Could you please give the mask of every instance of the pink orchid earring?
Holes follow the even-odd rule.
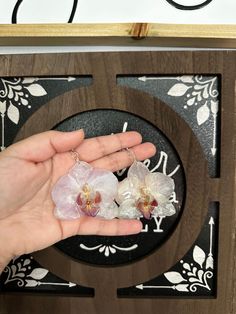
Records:
[[[153,216],[169,216],[174,215],[176,211],[170,199],[175,187],[173,179],[162,173],[157,172],[153,173],[141,162],[137,161],[134,154],[131,150],[127,150],[133,155],[133,163],[128,171],[127,177],[119,183],[116,200],[119,205],[119,218],[138,218],[142,216],[149,220]]]
[[[63,176],[57,181],[52,190],[52,198],[55,204],[55,216],[60,219],[76,219],[84,215],[93,217],[97,216],[102,218],[111,219],[117,217],[118,213],[118,207],[114,200],[117,193],[118,181],[114,174],[107,170],[95,168],[83,161],[80,161],[78,153],[74,150],[71,152],[72,156],[76,163],[69,171],[66,175]]]

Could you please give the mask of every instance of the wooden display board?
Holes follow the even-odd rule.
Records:
[[[152,218],[149,222],[142,218],[143,230],[139,235],[124,237],[74,237],[63,241],[54,246],[29,256],[18,257],[10,263],[0,277],[0,314],[23,313],[62,313],[169,313],[183,314],[187,313],[232,314],[236,312],[235,303],[235,191],[236,55],[235,51],[216,51],[190,52],[149,52],[9,55],[0,55],[0,102],[5,104],[1,109],[1,148],[3,149],[15,141],[49,129],[70,130],[83,126],[87,137],[129,130],[138,130],[145,140],[152,141],[157,147],[158,152],[153,158],[144,161],[151,171],[160,171],[172,177],[176,184],[173,200],[176,211],[174,216]],[[126,176],[125,170],[116,174],[119,179]]]

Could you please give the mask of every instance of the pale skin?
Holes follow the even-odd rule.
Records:
[[[132,162],[131,154],[122,149],[129,148],[133,152],[137,160],[142,160],[152,157],[157,151],[152,143],[142,143],[141,135],[136,132],[128,132],[89,139],[85,139],[83,130],[70,132],[50,131],[35,135],[10,146],[0,154],[0,269],[0,273],[13,257],[43,249],[61,240],[74,235],[127,235],[141,232],[141,222],[136,220],[126,220],[118,219],[108,220],[84,216],[78,219],[69,221],[57,219],[54,215],[54,204],[51,198],[51,191],[56,181],[70,169],[75,162],[69,151],[74,148],[78,153],[81,159],[96,167],[114,171],[130,166]]]

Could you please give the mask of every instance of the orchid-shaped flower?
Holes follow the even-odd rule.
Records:
[[[108,219],[116,218],[118,214],[118,208],[114,200],[116,196],[118,185],[118,180],[112,172],[106,170],[94,168],[87,163],[80,161],[73,166],[68,173],[59,179],[53,188],[52,193],[52,198],[56,206],[55,209],[55,215],[61,219],[76,219],[83,215],[92,216],[92,217],[96,216]]]
[[[173,179],[161,173],[156,172],[152,173],[149,170],[142,162],[135,161],[129,169],[127,178],[120,182],[118,187],[118,191],[116,199],[117,203],[120,205],[119,212],[119,218],[137,218],[143,216],[147,219],[149,219],[153,216],[170,216],[176,213],[175,207],[170,201],[171,194],[174,192],[174,183]]]

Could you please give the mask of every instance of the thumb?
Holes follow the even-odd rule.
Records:
[[[7,153],[9,155],[13,157],[20,158],[30,161],[37,162],[41,162],[46,160],[52,157],[57,153],[62,153],[70,150],[79,146],[82,142],[84,138],[84,131],[82,129],[70,132],[50,131],[45,132],[34,135],[28,138],[18,142],[12,145],[3,152],[3,154]]]

